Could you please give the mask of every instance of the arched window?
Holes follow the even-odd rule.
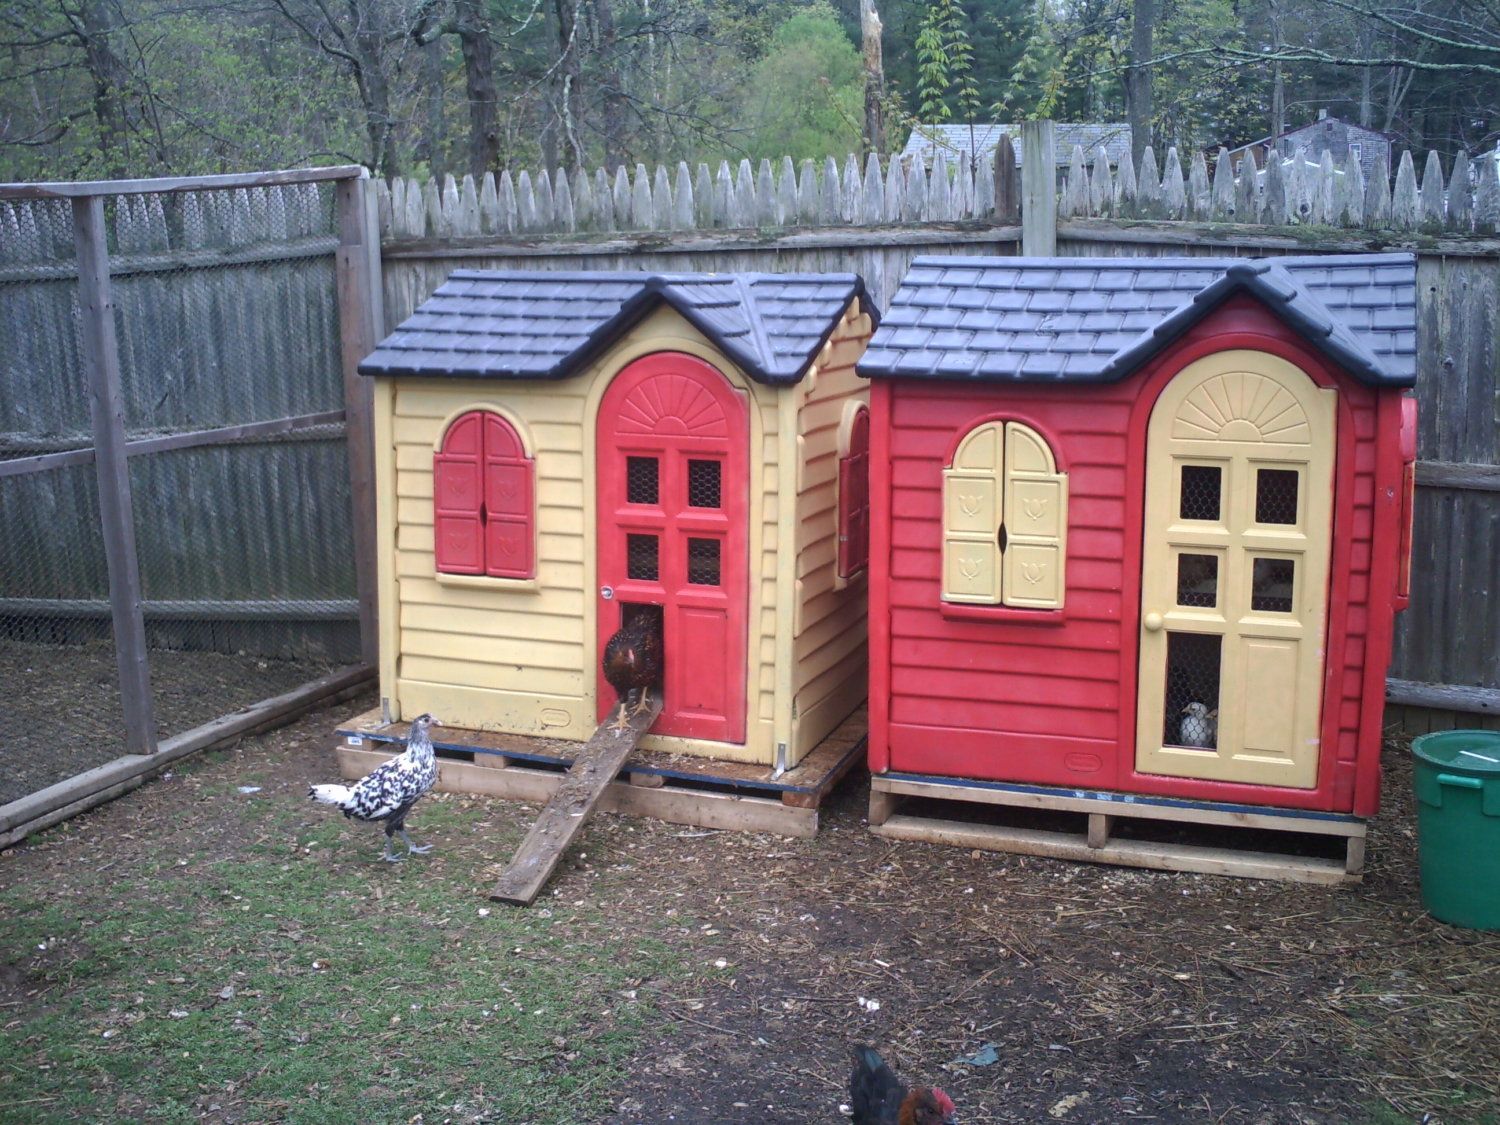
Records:
[[[861,403],[855,409],[846,431],[846,439],[838,463],[838,575],[840,579],[851,579],[867,567],[869,554],[870,501],[869,494],[869,409]]]
[[[436,569],[441,573],[527,579],[535,576],[534,489],[534,464],[515,428],[503,416],[488,410],[473,410],[458,417],[448,426],[434,460],[434,519]]]
[[[943,470],[942,599],[953,603],[1047,609],[1063,608],[1068,485],[1067,474],[1056,471],[1056,462],[1050,447],[1035,431],[1020,423],[996,421],[975,426],[959,443],[950,466]]]

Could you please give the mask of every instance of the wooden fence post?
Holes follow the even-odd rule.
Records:
[[[90,195],[73,199],[74,234],[78,268],[81,348],[88,381],[100,515],[109,584],[114,639],[128,754],[153,754],[158,747],[144,623],[130,481],[125,448],[124,411],[102,196]]]
[[[1012,225],[1019,222],[1021,205],[1016,180],[1016,171],[1014,147],[1008,134],[1001,134],[994,151],[995,211],[994,220],[998,225]]]
[[[358,364],[374,349],[384,331],[380,252],[375,199],[368,177],[341,180],[337,186],[337,210],[340,243],[335,257],[347,447],[350,478],[357,596],[358,600],[362,661],[370,666],[379,665],[373,437],[373,388],[370,380],[357,374]]]
[[[1057,209],[1055,137],[1054,124],[1050,121],[1028,121],[1022,123],[1021,174],[1022,220],[1022,255],[1028,257],[1056,257],[1057,237]]]

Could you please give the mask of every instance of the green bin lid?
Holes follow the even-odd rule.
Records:
[[[1432,765],[1462,774],[1500,775],[1500,731],[1478,730],[1452,730],[1422,735],[1413,740],[1412,751],[1416,757]]]

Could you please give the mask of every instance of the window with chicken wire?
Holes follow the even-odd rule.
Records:
[[[716,539],[700,538],[689,538],[687,542],[688,558],[688,582],[695,585],[716,586],[720,584],[720,541]]]
[[[1222,636],[1174,631],[1167,634],[1167,659],[1163,745],[1214,749],[1217,745],[1217,719],[1219,703]]]
[[[626,501],[631,504],[654,505],[659,504],[659,463],[657,458],[648,456],[627,456],[626,461]]]
[[[1217,555],[1188,552],[1178,554],[1177,590],[1176,601],[1180,607],[1213,608],[1218,604],[1219,559]]]
[[[1221,520],[1223,471],[1219,466],[1184,465],[1181,469],[1179,511],[1179,518],[1185,520],[1217,522]]]
[[[721,462],[714,460],[689,459],[687,463],[687,491],[689,507],[705,509],[716,509],[721,507]]]
[[[1252,565],[1252,586],[1251,609],[1258,612],[1293,613],[1294,601],[1295,563],[1292,558],[1254,557]]]
[[[1255,523],[1270,525],[1294,525],[1298,523],[1299,498],[1299,472],[1294,469],[1270,469],[1260,468],[1256,473]]]
[[[627,576],[631,579],[646,581],[659,581],[659,538],[654,534],[627,534]]]

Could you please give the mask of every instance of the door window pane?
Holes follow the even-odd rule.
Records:
[[[626,498],[628,503],[654,505],[658,503],[659,491],[659,478],[658,459],[651,457],[631,456],[626,458],[627,464],[627,489]]]
[[[1165,704],[1163,720],[1163,744],[1213,749],[1217,747],[1217,723],[1219,702],[1221,635],[1169,632],[1167,636],[1167,658]]]
[[[1201,466],[1185,465],[1181,470],[1180,518],[1186,520],[1218,521],[1221,517],[1222,470],[1216,466]]]
[[[1289,613],[1293,612],[1293,598],[1295,563],[1290,559],[1258,557],[1253,559],[1251,609],[1262,612]]]
[[[716,586],[720,584],[720,541],[716,539],[689,538],[687,542],[688,546],[688,580],[689,584]]]
[[[1200,607],[1211,608],[1217,606],[1218,556],[1206,554],[1184,553],[1178,556],[1177,595],[1177,604],[1186,607]]]
[[[720,475],[721,465],[719,461],[699,460],[688,460],[688,506],[696,508],[720,508]]]
[[[658,537],[647,534],[628,534],[627,539],[627,576],[632,579],[651,581],[659,581]]]
[[[1256,498],[1256,522],[1260,524],[1295,525],[1298,521],[1299,474],[1297,470],[1259,469],[1257,473]]]

